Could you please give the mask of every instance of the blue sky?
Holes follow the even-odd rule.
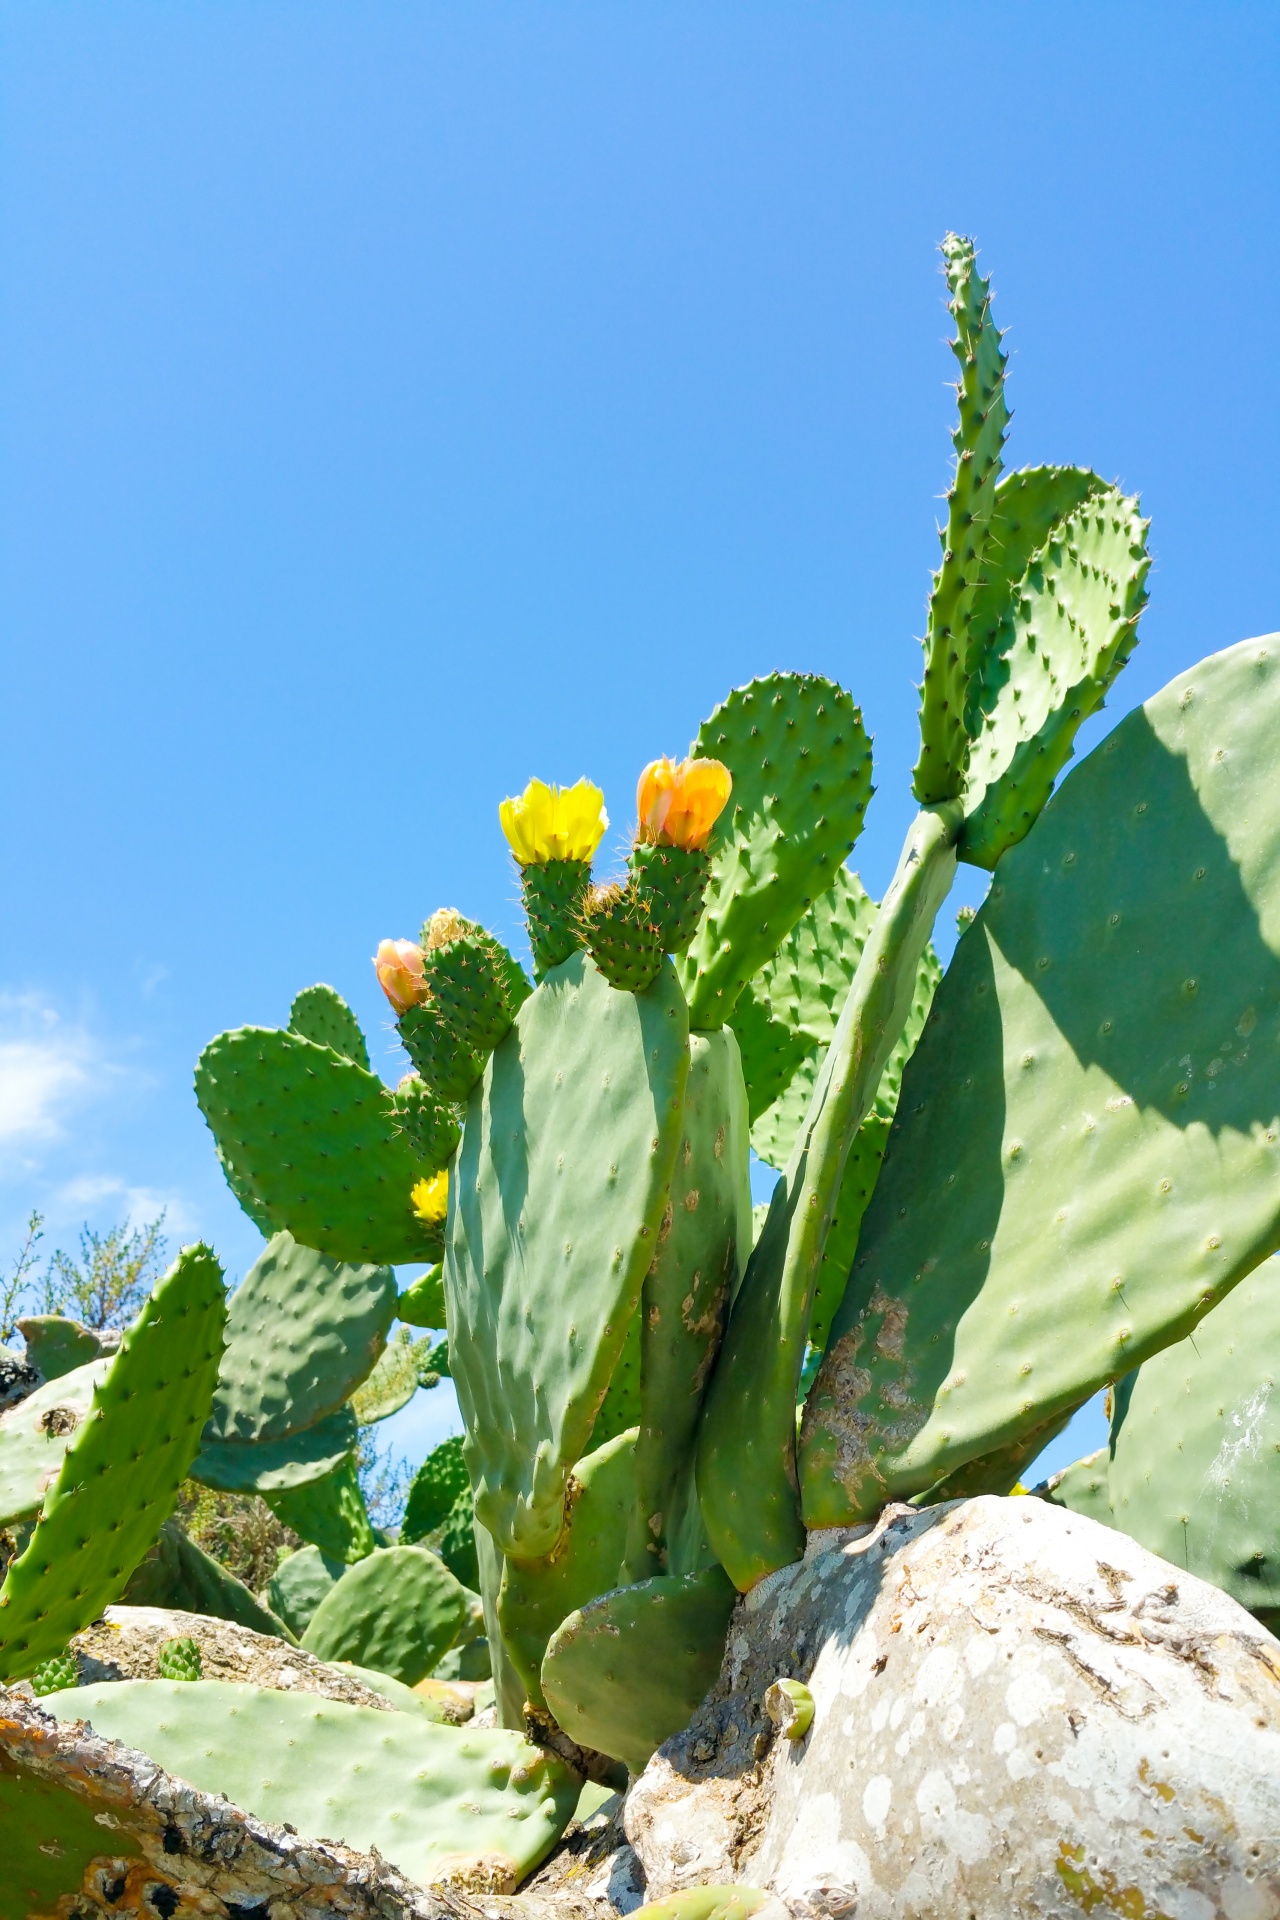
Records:
[[[325,978],[359,1008],[388,1078],[400,1068],[368,956],[440,904],[456,904],[516,942],[521,928],[495,807],[530,776],[600,781],[621,834],[642,763],[677,750],[727,688],[771,667],[820,669],[852,688],[875,736],[878,790],[854,864],[882,887],[908,819],[919,633],[947,464],[951,367],[935,245],[949,226],[976,234],[1010,340],[1011,461],[1079,460],[1143,493],[1156,559],[1141,646],[1112,703],[1122,711],[1209,650],[1278,626],[1280,13],[1273,5],[1002,6],[811,4],[275,4],[9,4],[0,15],[0,610],[6,717],[0,768],[0,1257],[33,1203],[47,1213],[46,1243],[166,1204],[177,1237],[209,1236],[238,1275],[256,1241],[222,1184],[189,1084],[200,1045],[229,1024],[282,1022],[297,987]],[[414,1446],[449,1417],[445,1393],[401,1418]]]

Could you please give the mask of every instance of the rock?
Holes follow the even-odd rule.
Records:
[[[1233,1600],[1093,1520],[1025,1498],[984,1497],[924,1510],[892,1509],[874,1527],[812,1535],[804,1562],[767,1578],[737,1606],[720,1680],[689,1727],[660,1750],[628,1795],[624,1821],[653,1899],[682,1888],[736,1880],[778,1893],[795,1915],[849,1915],[864,1920],[1008,1920],[1093,1913],[1149,1920],[1275,1920],[1280,1914],[1280,1644]],[[784,1674],[807,1682],[816,1702],[812,1728],[799,1742],[778,1737],[762,1703],[771,1683]]]
[[[232,1622],[180,1610],[119,1605],[108,1607],[103,1618],[75,1637],[71,1644],[82,1686],[110,1680],[156,1678],[159,1650],[167,1640],[191,1638],[199,1649],[204,1679],[246,1682],[263,1687],[310,1693],[358,1705],[392,1711],[392,1701],[345,1668],[325,1662],[296,1646]],[[456,1688],[447,1687],[448,1695],[456,1697],[456,1708],[449,1718],[470,1719],[473,1702]],[[24,1683],[16,1691],[29,1692]]]

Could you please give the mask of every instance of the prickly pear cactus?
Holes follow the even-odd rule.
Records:
[[[216,1490],[235,1493],[257,1493],[265,1496],[289,1492],[318,1480],[340,1469],[357,1444],[357,1424],[349,1404],[300,1432],[279,1440],[224,1442],[202,1438],[200,1450],[191,1468],[191,1477]]]
[[[291,1005],[289,1026],[292,1031],[353,1061],[368,1071],[370,1064],[366,1040],[356,1017],[344,999],[332,988],[324,984],[318,984],[300,991]]]
[[[359,1483],[355,1457],[349,1453],[327,1474],[296,1487],[264,1492],[262,1496],[280,1521],[303,1539],[334,1559],[351,1565],[373,1551],[376,1543],[367,1507]]]
[[[411,1687],[428,1675],[475,1620],[475,1596],[468,1593],[435,1555],[416,1545],[379,1549],[349,1568],[318,1605],[303,1636],[303,1645],[321,1659],[351,1661],[383,1671]]]
[[[38,1666],[29,1677],[33,1696],[40,1698],[78,1685],[79,1671],[75,1656],[69,1647]]]
[[[987,903],[961,940],[905,1077],[897,1119],[822,1370],[806,1404],[801,1475],[808,1525],[844,1524],[873,1514],[886,1498],[920,1493],[968,1460],[1014,1441],[1184,1334],[1280,1241],[1280,1114],[1270,1053],[1280,1031],[1280,745],[1280,640],[1245,642],[1183,674],[1120,725],[1063,784],[1028,840],[1002,860]]]
[[[203,1676],[202,1658],[198,1644],[189,1636],[170,1639],[161,1645],[157,1658],[157,1675],[162,1680],[191,1683],[201,1680]]]
[[[112,1356],[104,1356],[51,1380],[0,1416],[0,1526],[35,1516],[50,1488],[56,1483],[69,1444],[91,1411],[95,1393],[110,1371]]]

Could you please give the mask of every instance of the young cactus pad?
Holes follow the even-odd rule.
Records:
[[[292,1031],[349,1059],[367,1071],[370,1066],[367,1044],[355,1014],[335,989],[322,983],[301,990],[291,1005],[289,1026]]]
[[[543,1692],[560,1726],[578,1743],[621,1759],[635,1772],[641,1771],[660,1744],[688,1723],[719,1674],[726,1632],[736,1596],[731,1581],[718,1566],[697,1574],[659,1577],[600,1596],[567,1618],[552,1637],[542,1667]]]
[[[93,1410],[74,1435],[28,1545],[10,1566],[0,1594],[0,1679],[20,1678],[57,1652],[116,1599],[172,1509],[179,1486],[195,1454],[210,1405],[221,1352],[226,1311],[221,1267],[206,1246],[186,1247],[144,1305],[94,1397]]]
[[[1280,638],[1246,642],[1200,663],[1128,717],[1063,783],[1028,840],[1004,856],[984,908],[961,940],[908,1069],[880,1180],[866,1215],[855,1268],[805,1413],[800,1471],[808,1525],[850,1524],[873,1515],[887,1498],[917,1495],[965,1463],[1017,1440],[1185,1333],[1280,1241],[1280,1108],[1273,1063],[1280,1015]]]
[[[775,674],[733,691],[702,726],[691,750],[696,757],[721,761],[732,775],[732,793],[711,837],[712,872],[702,924],[677,969],[689,1003],[691,1028],[717,1028],[730,1019],[741,988],[770,956],[816,896],[828,890],[857,838],[871,791],[872,749],[851,696],[832,681],[809,675]]]
[[[472,1621],[477,1603],[436,1556],[420,1546],[399,1546],[375,1551],[348,1570],[315,1609],[303,1638],[303,1645],[321,1659],[353,1661],[383,1671],[411,1686],[430,1674]]]
[[[452,1883],[472,1892],[512,1891],[547,1853],[571,1818],[581,1787],[581,1777],[513,1732],[451,1728],[434,1724],[422,1715],[359,1707],[310,1695],[209,1680],[190,1682],[156,1680],[106,1683],[51,1696],[42,1704],[58,1719],[88,1718],[98,1733],[140,1750],[202,1791],[221,1794],[258,1817],[314,1838],[327,1837],[368,1853],[375,1848],[413,1882]]]
[[[413,1213],[410,1196],[416,1181],[437,1170],[421,1162],[396,1120],[392,1095],[379,1078],[352,1060],[293,1032],[264,1028],[243,1028],[217,1036],[201,1053],[195,1076],[197,1098],[223,1159],[275,1230],[283,1230],[336,1260],[392,1264],[437,1258],[438,1239]]]
[[[211,1441],[283,1440],[337,1411],[373,1368],[382,1352],[397,1302],[395,1278],[389,1267],[339,1263],[299,1243],[284,1231],[271,1240],[232,1295],[228,1309],[227,1341],[205,1438]]]
[[[514,1027],[494,1053],[468,1109],[445,1264],[451,1367],[467,1432],[467,1454],[479,1516],[502,1550],[529,1559],[551,1552],[561,1532],[567,1475],[587,1447],[656,1246],[679,1140],[688,1057],[687,1009],[667,961],[650,991],[635,996],[612,989],[587,957],[578,953],[552,971],[519,1011]]]

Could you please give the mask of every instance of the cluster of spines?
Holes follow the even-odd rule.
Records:
[[[958,326],[952,345],[962,371],[957,386],[959,422],[953,437],[958,463],[947,497],[948,521],[942,535],[943,561],[932,582],[920,715],[921,749],[912,784],[921,805],[935,805],[958,797],[969,757],[966,724],[969,678],[976,647],[970,627],[974,599],[981,582],[984,551],[1002,462],[1002,451],[1009,415],[1002,388],[1007,358],[990,313],[990,282],[977,274],[972,241],[949,234],[942,247],[950,296],[949,308]]]

